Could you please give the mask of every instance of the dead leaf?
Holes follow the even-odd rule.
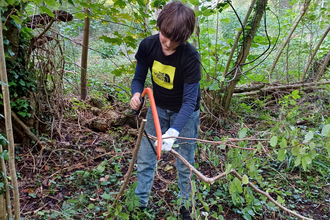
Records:
[[[24,193],[28,193],[30,189],[28,188],[22,190],[19,192]]]
[[[45,179],[42,183],[42,184],[44,187],[48,187],[48,179]]]
[[[86,141],[88,144],[91,144],[95,141],[93,139],[89,139]]]
[[[167,185],[166,183],[164,188],[163,186],[163,188],[159,190],[161,193],[165,193],[167,190]]]
[[[203,162],[207,161],[207,157],[204,151],[201,151],[200,154],[202,161]]]
[[[96,152],[101,153],[106,153],[106,151],[104,147],[96,147],[95,150]]]
[[[46,170],[44,171],[49,171],[50,169],[51,168],[47,165],[46,164],[44,168]]]

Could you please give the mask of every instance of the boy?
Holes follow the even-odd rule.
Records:
[[[148,71],[150,68],[154,96],[162,132],[164,137],[179,137],[198,138],[200,96],[199,83],[201,76],[201,72],[198,52],[190,43],[186,42],[193,32],[195,25],[195,15],[193,10],[180,2],[174,1],[164,6],[157,20],[157,25],[159,28],[159,34],[153,35],[146,38],[140,43],[139,48],[135,57],[137,60],[135,75],[132,81],[131,89],[132,97],[130,103],[132,109],[137,110],[140,105],[140,98]],[[153,182],[156,163],[156,157],[146,138],[143,137],[137,159],[137,180],[138,184],[135,191],[136,195],[140,197],[140,205],[142,208],[147,206],[151,189]],[[178,159],[177,161],[179,195],[184,201],[188,199],[191,192],[191,188],[189,180],[190,172],[188,168]],[[195,141],[190,141],[178,139],[177,142],[180,146],[176,149],[189,163],[194,164],[194,151],[197,145]],[[147,122],[145,129],[147,133],[156,136],[153,118],[150,107],[147,114]],[[176,139],[172,138],[162,140],[162,151],[170,151]],[[183,205],[180,210],[183,219],[191,219],[190,212]]]

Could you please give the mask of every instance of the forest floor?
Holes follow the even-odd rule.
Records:
[[[91,124],[89,120],[95,117],[88,107],[83,107],[79,111],[71,104],[67,107],[66,116],[53,125],[53,139],[44,137],[45,149],[40,149],[35,145],[16,145],[16,160],[20,193],[21,213],[27,219],[104,219],[109,206],[113,201],[122,183],[131,160],[136,138],[131,131],[135,129],[126,124],[116,127],[112,127],[103,132],[91,129]],[[270,166],[260,167],[260,172],[267,186],[264,190],[271,188],[270,195],[276,199],[277,195],[281,195],[285,200],[286,207],[310,218],[324,220],[330,219],[330,176],[328,168],[330,164],[323,164],[306,172],[299,168],[289,167],[290,171],[283,172],[289,163],[280,163],[274,159]],[[274,206],[270,209],[262,199],[258,200],[262,205],[262,211],[255,211],[255,207],[235,207],[232,202],[227,179],[222,179],[211,185],[207,185],[196,179],[196,191],[203,197],[198,197],[196,192],[196,207],[200,212],[201,219],[249,219],[242,214],[243,210],[253,210],[250,219],[297,219]],[[179,207],[176,196],[178,192],[175,159],[171,154],[165,153],[158,163],[155,178],[150,197],[150,207],[151,214],[141,213],[135,213],[138,219],[177,219]],[[201,113],[200,139],[213,139],[217,137],[237,137],[240,126],[235,115],[231,116],[232,120],[226,120],[226,125],[221,127],[216,123],[210,124],[205,119],[207,114]],[[201,173],[208,177],[213,177],[226,169],[222,166],[226,160],[226,151],[218,151],[220,162],[217,167],[208,157],[209,153],[205,147],[199,146],[195,154],[196,166]],[[135,168],[126,189],[120,201],[120,205],[124,208],[134,204],[134,183],[136,179],[136,170]],[[246,117],[242,121],[247,128],[252,129],[262,128],[264,130],[272,125],[253,117]],[[124,104],[118,105],[115,109],[119,114],[127,111],[130,107]],[[205,209],[204,203],[208,204],[209,211]],[[202,203],[199,198],[203,198]]]

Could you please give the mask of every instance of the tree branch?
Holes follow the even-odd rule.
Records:
[[[201,180],[207,183],[211,184],[220,179],[227,176],[226,172],[224,172],[214,177],[210,178],[209,178],[205,176],[201,173],[186,160],[182,157],[179,153],[172,149],[170,152],[171,154],[183,162],[189,169],[191,171]],[[312,219],[303,216],[299,214],[288,209],[279,203],[274,199],[266,192],[259,189],[250,182],[246,183],[255,191],[265,196],[272,202],[277,206],[283,210],[301,219],[312,220]],[[242,181],[242,177],[236,170],[232,169],[231,170],[228,174],[231,174],[235,176],[241,181]]]

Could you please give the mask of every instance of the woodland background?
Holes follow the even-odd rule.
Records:
[[[144,107],[139,117],[134,116],[129,108],[130,86],[136,62],[134,55],[140,42],[145,37],[157,33],[156,22],[157,15],[166,1],[158,0],[91,0],[87,1],[73,0],[1,0],[1,28],[3,33],[0,39],[1,94],[0,179],[0,219],[128,219],[128,211],[135,219],[177,219],[181,202],[176,197],[178,190],[176,182],[175,153],[164,154],[158,164],[148,211],[137,211],[138,200],[134,194],[136,183],[135,166],[126,186],[123,178],[129,169],[139,134],[138,129],[148,107]],[[203,219],[330,219],[330,100],[329,79],[330,43],[329,32],[330,2],[326,0],[254,0],[212,1],[189,0],[183,2],[193,8],[197,17],[196,31],[189,41],[196,47],[201,56],[202,75],[201,86],[202,96],[198,148],[195,153],[196,168],[201,174],[194,176],[193,189],[194,198],[186,203],[193,206],[193,216]],[[152,86],[149,77],[145,86]],[[124,194],[118,193],[122,185]]]

